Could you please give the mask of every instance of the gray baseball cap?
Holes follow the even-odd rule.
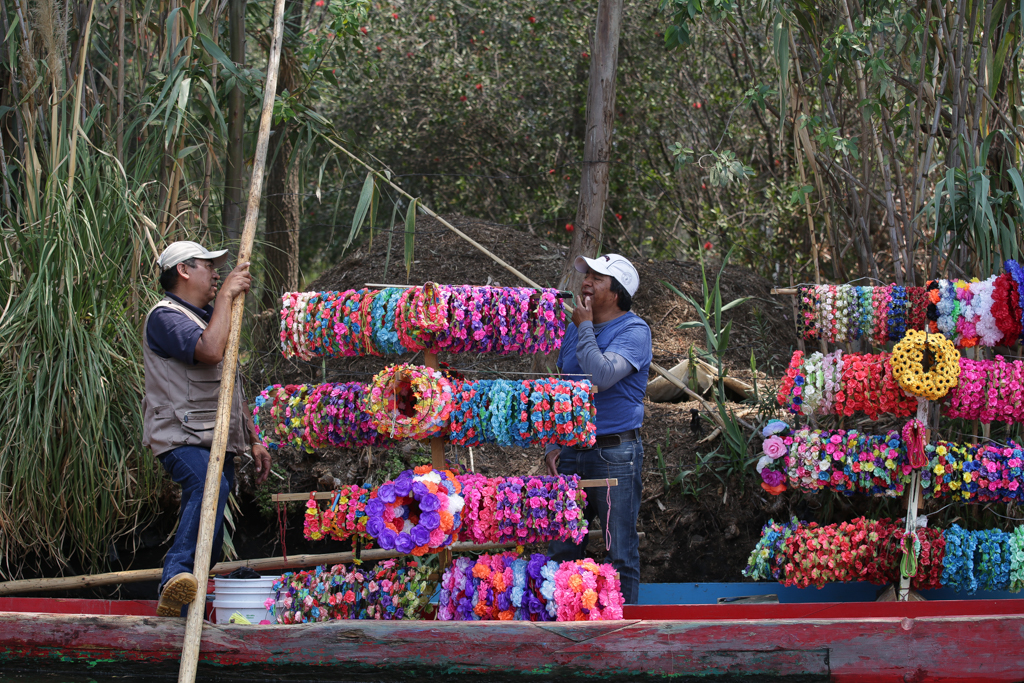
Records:
[[[221,266],[227,259],[227,249],[215,251],[209,251],[199,244],[192,241],[178,241],[168,245],[158,258],[158,265],[161,270],[165,270],[191,258],[198,258],[212,261],[215,267]]]

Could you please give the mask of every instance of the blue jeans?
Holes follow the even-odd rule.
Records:
[[[181,572],[194,572],[195,555],[200,523],[203,494],[210,454],[208,449],[191,446],[183,446],[158,457],[173,480],[182,486],[181,501],[178,526],[172,546],[165,557],[160,588],[171,578]],[[223,536],[223,513],[234,479],[234,453],[226,453],[221,480],[210,566],[219,561],[221,555]],[[200,577],[200,588],[204,590],[205,583]]]
[[[598,517],[603,530],[610,533],[610,555],[614,567],[619,573],[625,604],[637,604],[640,578],[639,541],[636,526],[642,494],[641,474],[643,459],[643,446],[641,441],[632,441],[608,448],[596,448],[580,451],[564,446],[559,455],[558,473],[568,475],[574,474],[586,479],[618,478],[618,486],[607,488],[596,487],[587,489],[587,504],[585,514],[589,522]],[[560,562],[586,558],[587,538],[579,545],[561,541],[551,541],[549,550],[553,560]]]

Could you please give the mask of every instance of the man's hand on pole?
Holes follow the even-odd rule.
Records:
[[[239,293],[250,291],[252,277],[249,271],[250,262],[245,262],[237,265],[225,278],[220,290],[219,294],[225,297],[228,302],[232,301]]]
[[[557,468],[558,466],[560,449],[552,449],[545,454],[545,461],[549,475],[554,476],[558,476],[558,472]]]

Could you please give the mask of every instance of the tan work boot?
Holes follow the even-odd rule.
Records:
[[[157,611],[157,616],[174,617],[181,617],[181,609],[192,602],[197,594],[198,582],[194,574],[183,572],[172,577],[164,586],[160,596]]]

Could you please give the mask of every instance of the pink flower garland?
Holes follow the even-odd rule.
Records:
[[[593,559],[562,562],[555,576],[555,598],[557,605],[557,621],[610,620],[622,619],[622,607],[623,601],[618,574],[610,564],[597,564]]]

